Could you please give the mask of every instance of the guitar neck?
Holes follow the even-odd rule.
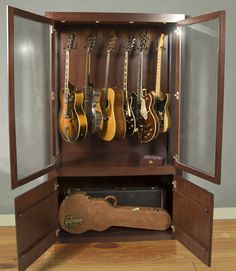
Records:
[[[110,58],[110,52],[112,51],[108,50],[107,51],[107,56],[106,63],[105,78],[105,96],[107,99],[108,95],[108,90],[109,74]]]
[[[86,57],[85,72],[85,87],[87,88],[90,84],[90,74],[91,60],[90,51],[91,50],[87,49],[86,53]]]
[[[64,86],[65,92],[68,96],[69,82],[69,74],[70,58],[70,51],[68,50],[66,50],[65,63],[65,79]]]
[[[123,79],[124,77],[123,82],[123,90],[125,97],[125,101],[127,104],[128,100],[128,90],[127,86],[128,70],[128,51],[125,51],[124,66],[124,75]]]
[[[163,97],[163,95],[161,91],[161,68],[162,54],[162,50],[160,47],[157,52],[157,59],[156,76],[156,80],[155,93],[156,97],[161,98]]]
[[[137,102],[140,106],[141,103],[142,93],[142,89],[143,73],[143,52],[142,50],[139,54],[138,71],[137,89]]]

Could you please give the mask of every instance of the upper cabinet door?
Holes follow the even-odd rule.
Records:
[[[10,153],[11,169],[12,189],[41,176],[51,171],[54,163],[55,143],[55,139],[53,119],[54,111],[53,107],[54,103],[52,98],[53,82],[51,77],[53,65],[52,64],[52,42],[54,39],[52,33],[52,27],[53,21],[47,18],[17,9],[8,6],[8,65],[9,95],[9,112],[10,134]]]
[[[225,33],[225,12],[221,11],[178,22],[178,27],[176,31],[178,38],[177,49],[176,106],[176,117],[175,121],[176,135],[175,145],[176,161],[176,168],[180,169],[215,183],[220,183],[221,169],[222,133],[223,107],[224,77],[224,55]]]

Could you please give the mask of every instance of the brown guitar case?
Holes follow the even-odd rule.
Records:
[[[74,193],[65,198],[61,204],[59,210],[59,222],[62,228],[66,231],[73,234],[79,234],[90,230],[99,231],[103,231],[110,227],[115,226],[144,229],[155,230],[165,230],[169,228],[171,224],[171,220],[170,216],[166,210],[162,208],[139,207],[129,206],[116,206],[117,202],[115,196],[108,196],[104,198],[93,198],[86,195],[86,193],[78,192],[79,193]]]

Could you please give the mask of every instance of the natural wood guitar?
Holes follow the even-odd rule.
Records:
[[[155,110],[158,115],[160,122],[160,132],[163,133],[167,132],[170,128],[171,124],[170,113],[169,114],[170,98],[170,94],[168,93],[163,93],[161,90],[161,71],[162,53],[164,49],[164,35],[162,32],[161,34],[158,45],[157,52],[157,58],[156,79],[156,83],[155,90],[150,93],[154,96],[155,100],[154,106]]]
[[[143,35],[141,39],[139,51],[138,73],[137,80],[137,92],[132,94],[132,98],[133,100],[132,105],[137,125],[137,138],[140,143],[147,143],[153,140],[157,134],[159,130],[159,120],[155,112],[154,107],[154,100],[152,94],[147,94],[145,88],[144,90],[142,84],[143,78],[143,54],[144,50],[148,48],[149,39],[147,35]]]
[[[90,34],[88,38],[88,42],[86,52],[85,76],[85,86],[83,92],[84,90],[84,106],[83,108],[87,118],[88,124],[88,130],[92,133],[97,132],[102,124],[103,120],[102,112],[100,104],[101,96],[101,92],[93,88],[93,84],[91,81],[91,72],[90,74],[91,66],[91,52],[95,44],[96,37],[94,34]]]
[[[171,224],[171,218],[167,211],[163,208],[140,207],[128,206],[114,206],[109,201],[102,198],[95,198],[89,197],[84,193],[80,192],[78,193],[74,193],[65,198],[61,204],[59,210],[59,222],[61,227],[66,231],[73,234],[80,234],[90,230],[98,231],[100,232],[105,230],[110,227],[114,226],[145,229],[154,230],[165,230],[169,228]]]
[[[134,113],[132,107],[132,97],[129,95],[128,90],[127,84],[128,80],[128,63],[129,53],[131,52],[136,40],[133,36],[130,36],[127,43],[127,47],[125,51],[124,62],[124,73],[123,82],[124,102],[124,111],[126,122],[126,134],[129,135],[133,135],[137,129],[136,125],[136,121]]]
[[[113,36],[110,40],[107,49],[106,69],[105,76],[105,86],[101,93],[101,106],[103,118],[103,121],[98,134],[102,139],[106,141],[110,141],[114,139],[121,139],[125,137],[126,129],[125,119],[123,109],[123,105],[124,99],[122,90],[109,87],[109,79],[110,57],[111,51],[115,48],[117,40],[117,36]]]
[[[77,91],[75,87],[69,82],[69,77],[70,55],[70,50],[72,49],[75,37],[73,33],[69,35],[68,43],[66,48],[65,65],[65,84],[63,88],[60,93],[60,101],[61,105],[58,118],[58,124],[60,133],[62,137],[65,141],[69,143],[73,143],[77,140],[80,140],[85,138],[87,134],[87,119],[82,108],[83,104],[84,96],[83,92]]]

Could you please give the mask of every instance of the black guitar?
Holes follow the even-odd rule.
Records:
[[[128,73],[128,57],[135,43],[135,39],[136,40],[133,36],[130,36],[128,40],[127,45],[125,52],[124,61],[124,73],[123,82],[124,102],[124,111],[126,122],[126,134],[129,135],[133,135],[137,128],[136,126],[136,122],[134,113],[132,107],[132,99],[131,95],[129,98],[127,83]]]

